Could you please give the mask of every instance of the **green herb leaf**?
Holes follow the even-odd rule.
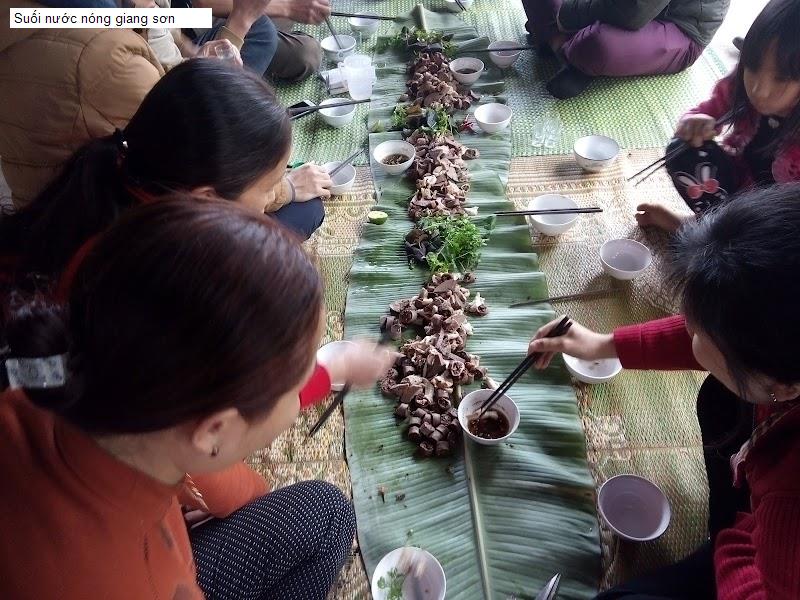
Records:
[[[431,272],[435,273],[444,272],[463,272],[472,270],[477,267],[480,257],[480,250],[486,243],[486,238],[472,220],[464,216],[455,217],[443,216],[426,218],[420,222],[420,227],[433,237],[438,236],[442,242],[442,246],[435,252],[428,253],[426,259]]]

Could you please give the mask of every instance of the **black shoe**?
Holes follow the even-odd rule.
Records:
[[[558,99],[567,99],[575,97],[581,94],[591,83],[595,78],[585,74],[573,66],[567,65],[558,71],[558,73],[545,85],[551,95]]]
[[[535,46],[537,54],[540,58],[545,59],[555,58],[556,54],[552,48],[549,44],[545,43],[538,44],[536,38],[533,33],[528,33],[526,37],[527,43],[532,46]]]
[[[743,38],[739,36],[733,38],[732,43],[735,48],[739,51],[741,52],[742,47],[744,42]]]

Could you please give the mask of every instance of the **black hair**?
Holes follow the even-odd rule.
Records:
[[[86,240],[106,228],[131,206],[140,203],[130,190],[152,196],[210,186],[222,199],[233,200],[256,180],[283,160],[291,145],[291,125],[286,112],[263,79],[217,60],[197,59],[187,61],[168,72],[150,91],[124,130],[92,141],[76,152],[59,176],[26,208],[13,215],[0,218],[0,254],[20,256],[19,279],[33,272],[49,276],[57,275]]]
[[[734,79],[733,101],[730,111],[722,117],[722,125],[730,125],[753,109],[748,97],[744,82],[744,70],[758,71],[768,51],[774,46],[774,57],[779,76],[788,80],[800,81],[800,0],[771,0],[756,18],[744,39]],[[776,137],[769,145],[761,150],[765,153],[773,153],[783,144],[800,136],[800,102],[791,115],[783,121]]]
[[[34,403],[56,413],[88,433],[135,433],[159,430],[200,418],[223,408],[236,407],[247,419],[267,414],[279,397],[300,383],[316,351],[323,299],[321,277],[296,236],[272,219],[224,201],[178,198],[133,208],[102,235],[77,270],[66,308],[40,301],[18,307],[7,326],[10,357],[40,357],[67,354],[66,386],[53,389],[25,390]]]
[[[746,390],[749,379],[755,375],[764,375],[784,385],[800,383],[800,363],[797,359],[797,341],[800,337],[800,316],[797,311],[800,287],[800,182],[746,191],[708,213],[696,224],[683,228],[675,240],[671,279],[680,291],[683,311],[688,320],[706,334],[722,352],[729,371],[736,381],[741,396]]]

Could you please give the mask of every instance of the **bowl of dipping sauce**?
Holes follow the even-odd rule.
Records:
[[[578,219],[579,215],[575,214],[559,214],[554,215],[535,215],[525,216],[531,226],[542,234],[550,236],[555,236],[564,233],[574,226]],[[577,203],[570,198],[559,194],[547,194],[533,198],[526,207],[530,210],[561,209],[567,209],[578,208]]]
[[[485,68],[484,63],[479,59],[467,57],[458,58],[450,62],[450,69],[458,82],[467,85],[472,85],[479,79]]]
[[[621,372],[622,366],[618,358],[611,358],[592,360],[586,360],[577,358],[567,354],[562,354],[567,369],[575,379],[588,384],[597,384],[609,381]]]
[[[520,421],[520,412],[516,403],[508,396],[502,395],[492,407],[484,412],[482,416],[478,418],[482,403],[492,395],[493,390],[483,389],[471,392],[464,397],[458,407],[458,418],[465,435],[478,444],[485,445],[497,445],[508,439],[518,428]]]
[[[508,127],[512,118],[512,112],[511,108],[504,104],[498,103],[488,103],[479,106],[474,113],[474,117],[480,128],[487,133],[493,133],[499,131]]]
[[[323,108],[318,111],[323,121],[332,127],[337,128],[341,128],[346,126],[352,122],[356,112],[356,105],[334,106],[348,100],[341,98],[329,98],[320,102],[320,106],[332,105],[331,108]]]
[[[657,539],[666,531],[671,519],[671,509],[667,497],[659,487],[650,481],[637,475],[625,474],[610,478],[602,485],[598,494],[598,507],[601,517],[616,534],[627,540],[641,542]]]
[[[603,268],[610,276],[620,280],[632,280],[643,272],[652,263],[652,253],[646,246],[634,240],[626,239],[614,239],[606,242],[600,247],[600,257]]]
[[[489,55],[491,61],[498,67],[502,69],[508,68],[514,64],[521,54],[522,50],[502,50],[498,52],[490,52]],[[497,41],[489,44],[488,49],[491,50],[495,48],[510,49],[517,48],[521,45],[517,42],[511,41]]]
[[[400,591],[402,598],[417,598],[421,600],[444,600],[446,591],[446,580],[444,571],[438,560],[430,553],[419,548],[409,546],[394,550],[383,557],[376,567],[371,582],[371,588],[373,600],[390,600],[398,595],[389,596],[390,591]]]
[[[387,174],[394,175],[399,175],[405,172],[411,165],[415,157],[416,151],[413,145],[407,142],[398,140],[391,140],[378,144],[373,151],[373,157],[375,161]]]
[[[348,193],[353,187],[356,176],[356,172],[355,168],[352,164],[348,164],[332,177],[332,185],[330,189],[331,195],[342,195]],[[341,161],[327,162],[321,167],[329,173],[336,169],[341,165]]]
[[[342,59],[354,53],[356,45],[356,39],[349,35],[336,34],[339,42],[338,45],[333,36],[326,37],[319,43],[322,49],[328,59],[334,61]],[[341,44],[341,50],[339,46]]]
[[[380,22],[379,20],[367,18],[360,16],[355,16],[348,19],[352,31],[359,33],[370,35],[374,34],[378,29]]]
[[[601,135],[590,135],[582,137],[575,141],[573,150],[575,159],[578,165],[584,170],[588,172],[597,172],[601,171],[613,163],[619,152],[619,146],[617,142],[609,137]]]

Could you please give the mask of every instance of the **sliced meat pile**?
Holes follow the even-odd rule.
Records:
[[[389,315],[382,318],[381,329],[390,330],[394,339],[400,339],[404,327],[421,329],[424,334],[402,345],[400,349],[401,355],[381,382],[381,391],[387,396],[396,398],[395,416],[408,421],[407,437],[418,446],[418,453],[424,457],[449,455],[461,441],[461,430],[455,406],[458,400],[457,386],[471,384],[477,379],[486,379],[486,369],[480,366],[480,357],[465,351],[467,338],[472,334],[472,327],[468,321],[466,311],[479,299],[484,308],[485,304],[478,293],[470,303],[471,292],[459,284],[475,281],[471,273],[461,278],[453,274],[437,274],[415,297],[391,303]]]
[[[468,171],[464,161],[477,158],[479,154],[476,149],[466,147],[449,135],[426,133],[418,129],[406,140],[416,148],[416,157],[411,169],[411,176],[416,179],[417,190],[410,200],[408,212],[411,219],[415,221],[427,216],[456,215],[465,214],[466,195],[470,188]]]
[[[401,97],[402,101],[411,100],[414,104],[430,108],[444,107],[449,113],[455,110],[466,110],[478,96],[459,85],[450,69],[450,60],[440,51],[421,52],[409,67],[410,78],[407,82],[408,93]]]

